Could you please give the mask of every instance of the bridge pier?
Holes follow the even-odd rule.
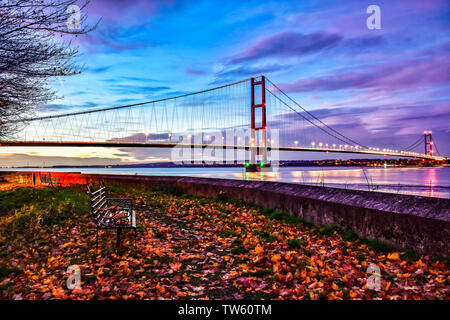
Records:
[[[263,74],[258,80],[252,77],[251,80],[251,128],[250,151],[250,162],[245,164],[246,172],[271,171],[271,167],[267,160],[267,135],[266,112],[265,78]],[[261,103],[256,103],[255,94],[255,89],[257,86],[261,86]],[[257,124],[255,112],[261,110],[261,118],[260,123]],[[258,161],[257,156],[261,155],[261,160]],[[261,131],[261,135],[257,134]],[[259,147],[259,139],[261,144]]]

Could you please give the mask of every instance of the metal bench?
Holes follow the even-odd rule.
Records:
[[[136,215],[133,209],[133,199],[129,198],[108,198],[106,195],[104,182],[100,180],[100,185],[98,189],[94,191],[92,182],[87,183],[87,194],[90,195],[90,203],[91,213],[95,221],[97,227],[96,234],[96,248],[98,251],[98,234],[99,230],[103,230],[116,229],[116,246],[120,248],[122,229],[134,229],[135,240],[137,235],[136,226]]]
[[[61,182],[59,178],[53,177],[52,178],[51,173],[45,174],[46,173],[41,173],[40,175],[40,179],[41,183],[45,183],[54,188],[55,184],[59,184],[59,186],[61,186]]]

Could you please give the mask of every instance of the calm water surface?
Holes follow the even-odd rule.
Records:
[[[329,187],[368,190],[383,192],[410,194],[432,197],[450,198],[450,167],[407,167],[403,168],[395,167],[368,168],[352,167],[280,167],[273,172],[257,173],[245,173],[243,168],[57,168],[51,169],[33,168],[19,169],[23,171],[47,171],[115,174],[154,175],[177,176],[187,176],[211,178],[275,181],[313,185],[323,185]],[[1,170],[14,170],[12,169],[0,169]]]

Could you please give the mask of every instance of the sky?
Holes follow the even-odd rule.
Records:
[[[363,143],[400,148],[410,145],[426,130],[432,130],[441,155],[450,155],[450,3],[444,0],[372,1],[327,1],[279,0],[275,1],[157,0],[92,0],[86,10],[91,23],[101,18],[98,28],[89,34],[70,39],[74,45],[79,46],[82,54],[77,60],[85,69],[81,75],[56,80],[51,84],[63,97],[46,105],[38,106],[38,113],[44,115],[120,105],[166,97],[197,91],[263,74],[311,112],[341,132]],[[0,152],[0,165],[85,164],[110,164],[165,160],[169,155],[167,151],[95,148],[35,148],[1,147]],[[368,5],[379,5],[381,12],[381,29],[369,29],[366,24]],[[295,157],[318,157],[302,154]]]

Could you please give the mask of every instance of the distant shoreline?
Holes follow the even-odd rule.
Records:
[[[416,167],[433,166],[420,160],[412,159],[391,159],[387,160],[383,159],[351,159],[347,160],[310,160],[288,161],[282,161],[277,165],[280,167],[353,167],[357,166],[370,167],[380,167],[385,165],[389,166],[404,167]],[[164,162],[157,162],[155,163],[129,164],[105,165],[65,165],[43,166],[30,166],[4,167],[0,167],[5,169],[34,168],[46,168],[50,169],[55,168],[229,168],[242,167],[244,163],[237,163],[227,164],[219,163],[209,164],[205,163],[199,164]]]

